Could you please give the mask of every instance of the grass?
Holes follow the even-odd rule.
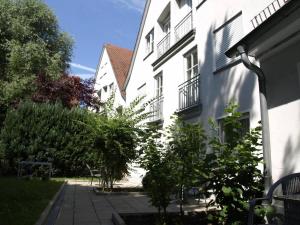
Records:
[[[59,189],[63,182],[50,180],[51,181],[31,180],[26,180],[14,178],[6,178],[0,177],[0,225],[32,225],[36,223],[41,214],[55,194]]]

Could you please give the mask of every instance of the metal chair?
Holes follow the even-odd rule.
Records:
[[[99,187],[100,185],[101,179],[101,175],[100,170],[95,169],[91,169],[91,168],[87,163],[86,165],[90,173],[91,179],[91,186],[94,178],[95,178],[99,179]]]
[[[266,203],[271,204],[273,199],[275,199],[283,202],[284,211],[283,220],[285,225],[300,225],[300,173],[295,173],[283,177],[273,184],[270,188],[266,196],[267,197],[254,199],[249,202],[250,208],[249,206],[248,225],[253,225],[254,221],[254,210],[255,206],[259,202],[265,201]]]

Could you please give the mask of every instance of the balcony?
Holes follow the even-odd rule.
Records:
[[[150,111],[149,120],[151,122],[153,122],[158,121],[163,119],[163,96],[159,96],[161,97],[156,97],[150,104],[150,108],[149,113]]]
[[[199,105],[200,103],[200,75],[197,76],[185,82],[179,86],[179,107],[178,111],[182,111]]]
[[[192,22],[192,12],[190,12],[175,26],[175,42],[179,41],[182,38],[188,33],[192,30],[193,27]]]
[[[157,45],[157,52],[158,58],[161,56],[170,49],[170,31]]]
[[[254,29],[264,22],[266,20],[276,12],[283,6],[288,2],[291,0],[275,0],[263,10],[252,19],[251,22],[253,26]]]

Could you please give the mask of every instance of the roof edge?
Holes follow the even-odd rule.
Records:
[[[123,88],[125,92],[127,92],[126,91],[129,81],[130,80],[133,67],[136,57],[138,48],[140,43],[141,38],[143,29],[145,24],[146,19],[149,9],[149,5],[150,7],[151,0],[147,0],[147,3],[146,1],[145,6],[142,19],[140,25],[138,34],[136,40],[135,44],[132,58],[129,69],[125,83]]]

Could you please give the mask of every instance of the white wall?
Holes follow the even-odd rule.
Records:
[[[261,66],[266,75],[267,91],[270,125],[271,148],[272,152],[272,165],[273,179],[274,181],[286,174],[300,171],[300,115],[300,85],[299,81],[300,71],[297,69],[300,62],[300,56],[299,52],[300,46],[300,41],[291,45],[274,54],[269,54],[267,58],[261,59]]]
[[[250,20],[261,10],[266,6],[268,1],[264,4],[259,1],[259,4],[250,4],[251,0],[229,0],[225,1],[221,0],[210,0],[205,2],[196,10],[197,1],[193,0],[193,23],[196,30],[196,36],[194,40],[178,52],[161,66],[154,71],[152,64],[157,58],[156,46],[162,37],[158,34],[160,30],[157,20],[161,13],[168,4],[170,2],[171,14],[171,33],[174,34],[174,27],[190,10],[186,7],[180,8],[177,1],[166,1],[168,0],[155,1],[151,0],[148,14],[142,32],[140,44],[138,48],[130,80],[126,89],[127,95],[127,103],[131,102],[138,94],[137,88],[146,82],[146,92],[149,99],[154,96],[154,76],[160,72],[163,71],[164,95],[164,127],[170,123],[170,117],[178,108],[178,86],[184,82],[184,60],[183,55],[191,49],[196,46],[198,50],[199,66],[201,77],[201,87],[202,109],[196,117],[201,119],[205,125],[209,117],[213,117],[217,118],[223,116],[224,109],[230,100],[238,101],[241,106],[239,110],[250,112],[251,122],[252,127],[256,126],[259,119],[260,121],[258,93],[258,87],[256,77],[252,74],[240,64],[218,73],[214,74],[215,68],[215,43],[213,31],[233,16],[242,10],[243,28],[248,33],[251,29],[251,24]],[[152,28],[154,28],[155,43],[154,52],[145,59],[145,37]]]

